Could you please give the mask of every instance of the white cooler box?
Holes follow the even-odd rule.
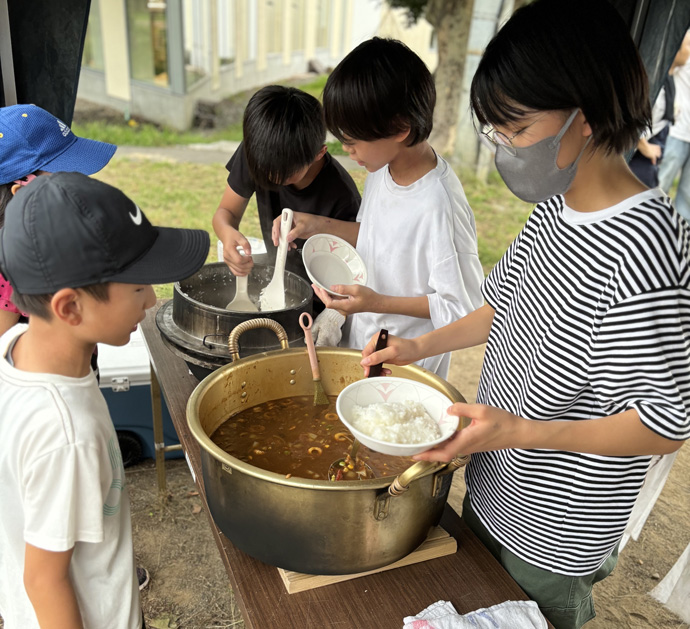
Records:
[[[139,328],[136,329],[127,345],[120,347],[98,344],[98,361],[101,391],[105,398],[117,433],[125,466],[134,464],[144,458],[155,458],[155,450],[152,417],[149,356]],[[162,400],[164,439],[166,446],[180,443],[164,400]],[[166,458],[177,458],[183,456],[182,451],[166,452]]]

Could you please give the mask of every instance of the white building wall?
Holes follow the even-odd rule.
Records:
[[[104,79],[109,91],[103,92],[104,77],[96,71],[84,69],[81,74],[78,96],[122,109],[181,129],[189,127],[197,99],[220,100],[236,93],[270,83],[279,82],[306,72],[310,60],[316,59],[326,68],[333,67],[354,47],[375,35],[400,39],[418,54],[433,72],[437,63],[437,54],[433,44],[431,26],[423,19],[411,27],[407,27],[404,10],[391,8],[382,0],[303,0],[304,11],[301,46],[294,45],[289,18],[285,18],[282,52],[267,53],[266,34],[272,32],[261,20],[266,0],[186,0],[183,4],[184,37],[188,64],[198,70],[194,84],[187,84],[187,94],[173,99],[165,89],[129,81],[128,76],[116,76],[111,68]],[[512,5],[512,0],[480,0],[476,2],[465,80],[467,89],[482,49],[495,30],[496,14]],[[317,46],[316,31],[321,2],[328,2],[329,27],[327,46]],[[463,149],[474,155],[478,149],[471,142],[463,142]],[[121,5],[124,11],[125,0],[107,0],[108,5]],[[467,127],[467,120],[461,119],[461,131]],[[231,62],[221,64],[220,57]],[[110,41],[109,46],[117,46],[117,42]],[[126,32],[118,35],[126,40]],[[463,113],[466,117],[466,104]]]

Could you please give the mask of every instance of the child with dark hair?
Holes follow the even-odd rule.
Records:
[[[89,175],[99,171],[109,162],[116,150],[114,145],[75,136],[67,125],[45,110],[34,105],[14,105],[0,108],[0,227],[4,222],[5,208],[16,192],[37,176],[55,171],[74,171]],[[20,311],[12,301],[12,287],[0,274],[0,335],[20,319]]]
[[[365,369],[382,361],[403,365],[427,356],[488,342],[475,404],[455,404],[450,411],[472,422],[440,447],[415,458],[447,461],[458,454],[473,454],[467,468],[463,518],[557,629],[579,628],[595,616],[591,588],[614,569],[620,540],[653,455],[675,452],[690,435],[690,228],[660,189],[648,190],[630,171],[623,155],[634,146],[650,119],[647,77],[639,54],[619,13],[605,0],[536,0],[517,11],[487,46],[472,82],[471,99],[474,114],[495,147],[495,165],[507,185],[520,198],[538,203],[525,226],[482,285],[487,304],[448,326],[411,340],[389,338],[389,348],[375,353],[373,340],[363,351]]]
[[[337,343],[340,321],[332,321],[336,312],[347,316],[340,345],[362,349],[372,334],[382,327],[397,335],[420,334],[441,327],[482,305],[480,286],[484,274],[478,257],[474,217],[458,178],[445,160],[434,151],[427,140],[432,128],[435,89],[432,76],[422,60],[400,41],[374,38],[355,48],[334,70],[324,88],[324,111],[329,130],[341,140],[350,157],[369,171],[357,223],[351,224],[295,213],[295,225],[287,239],[323,232],[341,236],[355,246],[367,266],[367,286],[339,285],[331,287],[346,298],[334,298],[318,287],[315,291],[329,309],[319,316],[330,323],[330,343]],[[451,355],[442,352],[419,362],[422,366],[444,377],[448,371]],[[328,327],[318,319],[317,344]],[[274,239],[278,227],[274,223]]]
[[[133,553],[129,501],[117,435],[90,364],[96,343],[124,346],[156,299],[151,283],[168,283],[188,277],[202,266],[209,252],[209,235],[204,231],[154,227],[136,204],[117,189],[82,174],[63,172],[36,178],[10,201],[0,236],[0,268],[13,287],[16,304],[30,315],[28,325],[18,324],[0,337],[0,443],[0,614],[9,628],[67,627],[140,629],[143,625]]]
[[[312,96],[296,88],[273,85],[261,89],[252,96],[244,112],[243,125],[243,141],[228,163],[228,184],[213,219],[213,228],[223,245],[224,258],[234,275],[247,275],[253,265],[250,243],[238,229],[250,198],[255,194],[263,237],[269,251],[273,251],[271,233],[273,220],[286,208],[352,222],[357,214],[360,196],[354,181],[341,165],[330,156],[325,145],[326,131],[321,104]],[[307,278],[300,256],[295,251],[288,256],[288,268]],[[244,250],[244,256],[239,253],[238,247]]]

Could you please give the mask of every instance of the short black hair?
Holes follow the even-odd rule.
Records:
[[[257,187],[273,189],[301,169],[311,164],[325,143],[326,131],[322,106],[316,98],[296,88],[276,85],[270,85],[259,90],[250,99],[245,110],[243,120],[243,144],[250,172]]]
[[[0,184],[0,228],[4,225],[5,210],[8,204],[13,198],[12,187],[16,184],[12,183]]]
[[[14,290],[11,297],[12,302],[21,312],[46,320],[50,320],[51,316],[50,303],[55,293],[38,295],[23,295]],[[99,284],[92,284],[74,289],[85,292],[99,302],[107,302],[109,299],[109,289],[110,283],[106,283]]]
[[[433,113],[436,101],[436,92],[433,78],[424,62],[412,51],[400,41],[375,37],[357,46],[339,63],[328,78],[323,95],[325,117],[327,128],[343,143],[347,138],[368,141],[391,137],[409,128],[410,132],[406,142],[409,147],[418,144],[429,138],[433,124]]]
[[[635,146],[644,129],[652,124],[647,75],[638,51],[620,14],[605,0],[535,0],[529,4],[517,10],[489,43],[475,73],[471,86],[470,101],[476,120],[483,125],[503,125],[516,121],[529,112],[537,111],[581,109],[592,129],[594,147],[604,147],[608,153],[622,153]]]
[[[5,211],[8,204],[14,196],[12,189],[17,183],[13,181],[6,183],[0,185],[0,227],[4,226]],[[38,170],[30,174],[37,176],[41,175],[44,171]],[[27,175],[24,179],[26,179]]]

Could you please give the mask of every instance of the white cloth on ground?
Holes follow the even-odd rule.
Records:
[[[345,321],[345,316],[335,310],[327,308],[316,317],[312,326],[312,334],[315,346],[321,347],[326,346],[330,346],[337,347],[342,337],[342,327]]]
[[[464,316],[482,305],[481,283],[484,276],[477,250],[477,237],[474,217],[458,178],[445,160],[438,155],[436,167],[411,185],[402,187],[394,181],[387,166],[367,176],[361,207],[357,219],[361,224],[356,247],[367,267],[367,286],[381,294],[400,297],[427,297],[430,319],[394,314],[363,312],[348,316],[343,331],[341,346],[362,349],[382,327],[398,337],[413,338],[444,326]],[[417,364],[446,378],[450,361],[450,353],[424,358]]]
[[[671,611],[676,614],[685,622],[690,623],[690,543],[677,562],[660,583],[649,594],[662,603]]]
[[[547,629],[547,622],[535,601],[507,601],[488,608],[484,608],[462,615],[458,614],[452,604],[447,601],[438,601],[425,609],[417,615],[404,618],[404,629]]]

